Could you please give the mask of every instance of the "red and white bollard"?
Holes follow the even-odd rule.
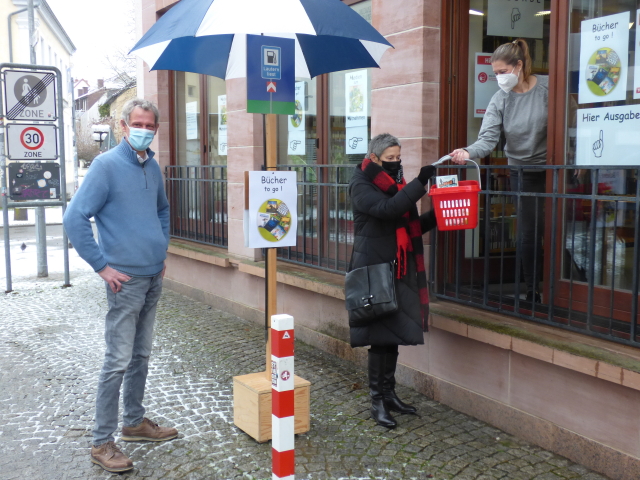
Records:
[[[284,314],[271,316],[271,358],[272,380],[272,464],[273,480],[293,480],[295,469],[294,404],[294,320],[292,316]]]

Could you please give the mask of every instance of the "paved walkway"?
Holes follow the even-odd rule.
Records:
[[[123,450],[135,461],[135,470],[123,475],[111,475],[89,462],[89,448],[97,378],[103,355],[103,319],[106,307],[104,288],[98,276],[74,257],[71,288],[62,289],[62,273],[54,272],[45,280],[24,276],[13,278],[14,293],[0,295],[0,476],[1,480],[92,479],[138,478],[147,480],[166,479],[270,479],[270,443],[258,444],[233,425],[232,376],[262,370],[264,361],[263,331],[259,326],[166,290],[160,302],[146,401],[149,416],[160,423],[177,427],[181,433],[177,440],[160,444],[122,443]],[[398,387],[400,397],[417,406],[421,416],[397,416],[399,427],[392,431],[377,426],[369,419],[365,371],[299,342],[296,347],[296,373],[311,382],[311,432],[296,437],[296,479],[557,479],[572,478],[594,480],[605,477],[428,399],[405,387]],[[20,262],[15,262],[14,271],[20,272]]]

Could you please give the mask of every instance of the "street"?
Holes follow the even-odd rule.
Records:
[[[119,443],[136,464],[133,472],[112,476],[88,460],[96,385],[103,354],[103,326],[106,302],[102,280],[70,249],[72,287],[63,289],[61,226],[47,226],[50,278],[36,279],[34,227],[11,228],[13,291],[0,297],[0,441],[4,449],[0,461],[1,480],[142,478],[147,479],[271,479],[271,443],[259,444],[233,425],[232,376],[264,370],[264,332],[260,326],[165,289],[158,310],[155,339],[145,400],[147,416],[163,425],[177,427],[181,436],[167,443]],[[296,479],[554,479],[575,478],[591,480],[606,478],[533,445],[521,441],[482,422],[452,410],[400,385],[398,395],[418,408],[420,416],[397,416],[398,428],[389,431],[370,420],[366,371],[297,341],[295,373],[311,382],[311,431],[296,438]],[[4,254],[0,277],[4,291]]]

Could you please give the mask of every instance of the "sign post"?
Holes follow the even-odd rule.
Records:
[[[245,172],[245,210],[244,215],[245,245],[252,248],[266,248],[265,263],[265,285],[266,371],[234,377],[234,424],[260,442],[273,438],[272,416],[278,409],[277,399],[272,399],[272,353],[271,348],[272,330],[271,319],[276,315],[277,305],[277,246],[295,246],[297,237],[297,193],[296,172],[277,172],[277,114],[295,115],[295,41],[291,39],[247,35],[247,113],[265,113],[265,171]],[[291,387],[294,406],[288,411],[293,433],[304,433],[310,429],[309,401],[310,382],[294,375],[292,371],[287,383]],[[293,438],[286,455],[293,457]],[[274,462],[278,461],[278,455],[274,453]]]
[[[0,81],[3,85],[2,114],[0,118],[0,135],[5,141],[0,143],[1,170],[0,187],[3,209],[7,282],[6,292],[12,291],[9,243],[8,208],[36,207],[36,217],[38,256],[38,276],[47,276],[46,251],[46,239],[44,206],[61,206],[64,214],[66,207],[66,172],[62,99],[58,94],[62,89],[61,72],[55,67],[38,66],[26,64],[2,63],[0,67]],[[64,272],[64,286],[70,286],[69,272],[68,239],[63,230]],[[20,202],[9,202],[9,197]],[[7,167],[6,159],[13,161]],[[4,143],[8,149],[6,158]]]

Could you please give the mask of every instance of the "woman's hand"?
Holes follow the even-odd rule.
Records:
[[[463,165],[470,157],[468,152],[464,149],[456,149],[452,152],[448,154],[452,157],[452,162],[454,163]]]

